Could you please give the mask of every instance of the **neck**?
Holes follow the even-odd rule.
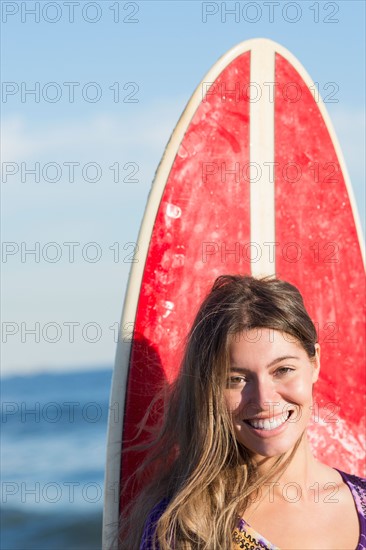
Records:
[[[268,479],[270,480],[268,481],[277,483],[281,486],[288,484],[295,483],[304,488],[310,485],[315,477],[315,472],[318,464],[311,451],[305,431],[295,452],[284,470],[280,468],[280,473],[276,473]],[[259,457],[257,461],[258,469],[260,475],[264,475],[268,474],[275,463],[278,457],[273,457],[267,458]],[[285,456],[283,462],[290,458],[292,450],[290,450]]]

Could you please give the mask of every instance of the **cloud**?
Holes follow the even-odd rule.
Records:
[[[83,157],[107,157],[131,151],[137,148],[145,151],[149,149],[160,152],[165,145],[181,113],[183,102],[178,100],[172,101],[160,101],[148,106],[139,106],[138,110],[116,115],[108,112],[78,119],[64,119],[50,123],[46,118],[36,124],[22,116],[16,115],[4,117],[2,128],[3,141],[2,154],[5,161],[18,162],[37,159],[68,157],[74,156],[78,160]]]
[[[31,119],[19,116],[8,117],[3,120],[3,161],[30,164],[52,162],[76,161],[81,163],[94,161],[108,167],[114,160],[123,163],[134,160],[139,163],[139,184],[113,183],[110,170],[107,178],[92,186],[80,181],[73,184],[61,180],[58,184],[36,183],[31,178],[23,185],[18,177],[3,186],[4,226],[6,240],[17,242],[26,241],[27,248],[34,248],[34,243],[58,242],[62,249],[62,261],[56,264],[36,263],[32,256],[22,263],[19,254],[7,260],[4,281],[7,299],[3,306],[4,320],[15,323],[18,332],[9,338],[3,354],[2,375],[49,370],[62,366],[72,368],[76,365],[112,364],[116,346],[109,328],[119,321],[123,296],[130,264],[125,263],[124,242],[137,240],[138,228],[154,173],[172,131],[181,113],[182,103],[178,100],[141,107],[135,112],[116,116],[106,113],[86,118],[53,121],[43,120],[34,125]],[[50,321],[57,321],[62,328],[64,321],[71,320],[84,324],[97,319],[104,327],[103,338],[94,345],[81,340],[70,346],[63,328],[61,341],[53,344],[44,341],[34,342],[34,336],[21,343],[21,323],[27,322],[31,328],[38,321],[42,326]],[[103,249],[103,260],[97,265],[85,263],[79,253],[84,242],[97,241]],[[64,260],[63,241],[81,241],[76,262],[72,264]],[[122,251],[119,262],[115,264],[113,253],[109,248],[117,240]]]

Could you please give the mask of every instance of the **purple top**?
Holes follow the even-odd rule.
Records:
[[[360,528],[360,534],[358,544],[356,550],[366,550],[366,479],[360,477],[345,473],[339,470],[337,470],[340,474],[345,482],[349,487],[353,496],[358,515],[359,522]]]
[[[355,505],[357,510],[360,528],[360,534],[358,544],[356,550],[366,550],[366,479],[337,470],[350,489],[355,502]],[[233,546],[239,543],[239,539],[241,535],[247,536],[251,542],[253,550],[277,550],[278,548],[251,528],[244,520],[240,519],[233,533]],[[157,522],[169,503],[169,499],[164,499],[157,504],[152,510],[146,522],[140,545],[140,550],[153,550],[152,540],[154,535]],[[160,549],[157,544],[156,550]]]

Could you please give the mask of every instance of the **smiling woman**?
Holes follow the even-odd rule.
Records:
[[[228,387],[225,391],[226,404],[233,420],[236,439],[254,454],[269,457],[284,453],[293,447],[301,437],[310,419],[312,408],[312,384],[317,380],[320,366],[319,359],[319,344],[314,345],[314,357],[309,358],[303,347],[293,338],[289,338],[287,334],[266,328],[242,332],[233,339],[230,349],[231,363]]]
[[[319,462],[314,458],[307,440],[306,431],[312,412],[312,391],[320,370],[320,348],[315,327],[307,313],[300,292],[289,283],[273,278],[258,279],[248,276],[219,276],[201,306],[189,334],[180,373],[170,392],[160,432],[149,446],[149,465],[155,464],[153,479],[125,513],[121,523],[121,548],[146,550],[151,549],[232,549],[345,550],[366,549],[366,481]]]

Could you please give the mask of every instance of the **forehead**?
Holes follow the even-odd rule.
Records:
[[[255,328],[257,329],[248,330],[232,335],[230,341],[230,356],[231,362],[237,365],[245,363],[246,366],[267,364],[278,357],[287,356],[297,356],[301,358],[307,358],[306,353],[299,341],[289,334],[272,329],[264,328]]]

